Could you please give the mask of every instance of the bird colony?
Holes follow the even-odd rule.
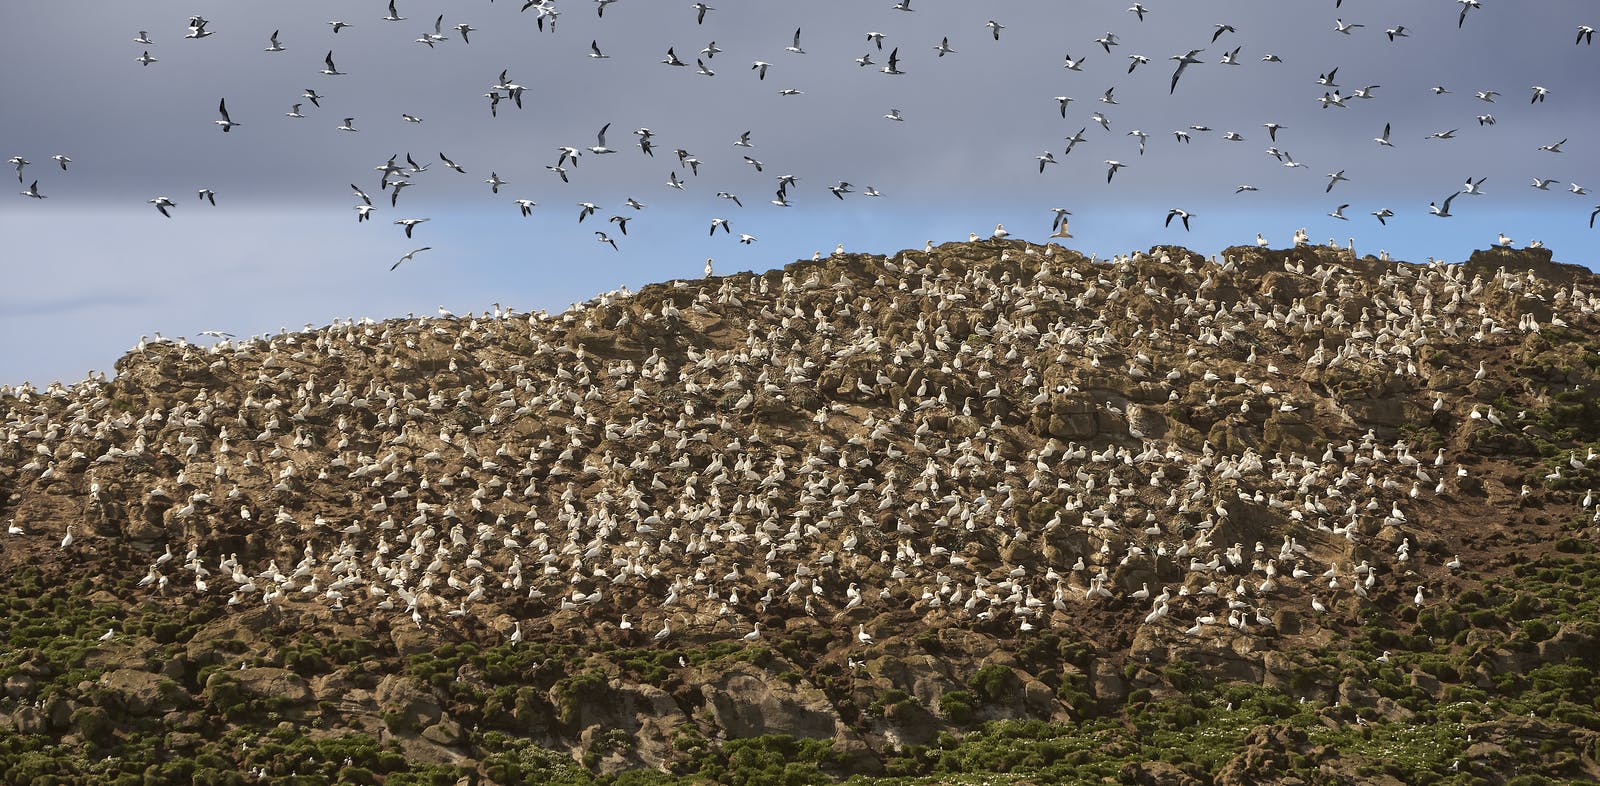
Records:
[[[574,235],[619,252],[627,247],[630,221],[646,224],[652,202],[675,208],[671,224],[750,245],[788,209],[897,193],[852,183],[873,177],[920,183],[910,172],[885,172],[843,149],[826,156],[748,114],[773,96],[772,115],[800,125],[871,117],[882,125],[869,144],[923,150],[927,157],[974,156],[971,135],[947,116],[920,119],[899,109],[963,68],[1012,68],[1012,48],[1038,43],[975,7],[885,2],[881,30],[844,29],[852,14],[832,11],[801,27],[753,31],[704,2],[684,3],[671,36],[638,45],[639,2],[540,0],[421,13],[403,0],[388,0],[386,13],[338,17],[319,30],[249,29],[225,12],[216,23],[203,17],[156,21],[131,39],[127,65],[157,79],[171,48],[193,47],[307,61],[303,78],[256,91],[181,99],[193,109],[171,119],[205,129],[200,104],[239,159],[265,139],[310,141],[294,123],[323,127],[317,143],[347,150],[335,172],[315,172],[312,200],[353,192],[355,219],[396,226],[412,244],[391,270],[458,231],[426,223],[472,180],[484,208],[579,228]],[[1439,232],[1426,215],[1447,218],[1485,194],[1481,147],[1453,160],[1467,181],[1416,183],[1392,205],[1369,190],[1345,200],[1330,193],[1342,183],[1388,182],[1392,171],[1424,160],[1447,161],[1458,137],[1497,138],[1533,189],[1567,191],[1540,208],[1595,225],[1580,178],[1594,172],[1562,147],[1578,134],[1561,92],[1541,84],[1423,85],[1465,28],[1497,23],[1479,16],[1514,13],[1509,3],[1434,0],[1426,29],[1384,24],[1382,5],[1333,2],[1301,15],[1294,35],[1346,42],[1353,62],[1308,63],[1240,18],[1192,28],[1184,10],[1133,2],[1115,29],[1097,35],[1066,20],[1059,50],[1030,58],[1039,73],[1056,73],[1061,96],[1002,88],[1010,110],[1053,125],[1012,124],[1029,138],[985,140],[980,147],[1015,159],[993,163],[1019,179],[1070,161],[1085,164],[1060,178],[1081,188],[1148,189],[1152,172],[1197,167],[1192,153],[1204,145],[1223,161],[1240,142],[1265,150],[1253,163],[1206,176],[1237,178],[1176,190],[1184,205],[1153,207],[1150,230],[1188,231],[1215,207],[1265,189],[1297,202],[1324,199],[1334,220],[1373,217],[1370,232],[1417,219],[1419,232]],[[465,63],[511,34],[529,40],[516,63],[483,69],[479,111],[445,120],[464,137],[453,144],[426,131],[433,82],[384,86],[370,80],[376,36],[411,55]],[[540,113],[570,120],[566,91],[624,94],[649,84],[685,105],[717,104],[650,118],[621,98],[612,105],[579,107],[592,115],[579,138],[553,136]],[[1593,27],[1563,27],[1540,42],[1517,42],[1518,52],[1584,50],[1593,44]],[[179,217],[198,201],[217,207],[219,192],[197,183],[198,200],[153,195],[147,200],[163,217]],[[86,166],[57,152],[60,170],[32,180],[22,196],[39,199]],[[377,87],[385,114],[354,116],[357,95]],[[715,138],[682,114],[712,111],[727,131]],[[555,47],[541,38],[573,35],[590,39],[584,49]],[[377,130],[381,147],[352,147],[342,140]],[[1390,60],[1410,46],[1414,67],[1393,69]],[[949,32],[922,41],[925,16]],[[9,159],[22,183],[30,160],[20,153]],[[1174,103],[1192,89],[1208,94],[1204,104]],[[512,150],[471,143],[467,139],[514,140]],[[851,65],[837,51],[847,39],[859,54]],[[1192,44],[1169,56],[1148,47]],[[1365,119],[1349,132],[1345,113]],[[900,126],[921,126],[913,142]],[[1167,129],[1129,126],[1160,121]]]
[[[746,273],[607,292],[560,315],[511,309],[388,320],[339,319],[326,326],[201,346],[165,338],[141,339],[112,380],[0,388],[0,482],[7,562],[127,566],[139,597],[174,604],[200,598],[303,620],[354,619],[517,642],[532,636],[649,643],[757,639],[775,631],[838,630],[857,648],[913,624],[974,629],[1009,640],[1107,613],[1150,632],[1207,646],[1272,631],[1287,610],[1309,620],[1369,605],[1434,604],[1472,554],[1452,520],[1507,514],[1596,460],[1576,450],[1544,481],[1488,470],[1480,448],[1519,434],[1572,385],[1518,371],[1510,361],[1552,331],[1596,332],[1600,292],[1593,277],[1546,263],[1543,276],[1518,263],[1536,252],[1488,251],[1471,265],[1385,263],[1314,245],[1280,252],[1239,247],[1210,260],[1173,247],[1099,262],[1056,247],[986,239],[883,256],[840,254],[756,276]],[[1401,434],[1406,424],[1427,424],[1445,437],[1429,449]]]

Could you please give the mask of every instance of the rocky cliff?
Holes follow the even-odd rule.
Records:
[[[842,254],[777,270],[608,292],[559,315],[508,311],[328,326],[207,346],[143,341],[109,379],[0,391],[0,569],[7,647],[0,655],[0,768],[9,782],[676,782],[821,782],[856,774],[938,780],[1007,772],[1049,781],[1110,778],[1125,783],[1489,783],[1600,778],[1594,484],[1600,440],[1600,280],[1539,250],[1477,252],[1465,265],[1388,263],[1326,248],[1230,248],[1214,260],[1171,246],[1100,262],[1054,246],[989,240],[881,256]]]

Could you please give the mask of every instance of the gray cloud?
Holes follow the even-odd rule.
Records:
[[[25,0],[7,6],[9,28],[26,31],[0,53],[0,154],[26,156],[47,200],[0,199],[9,279],[33,294],[0,303],[0,327],[35,316],[21,304],[73,304],[123,347],[158,324],[187,333],[233,319],[231,329],[430,309],[442,297],[556,308],[601,289],[697,272],[706,255],[727,267],[770,267],[839,242],[883,252],[1007,224],[1015,233],[1042,240],[1052,206],[1072,208],[1077,242],[1105,253],[1169,241],[1213,249],[1265,232],[1281,244],[1295,225],[1408,255],[1460,255],[1504,232],[1543,239],[1570,261],[1590,261],[1597,245],[1585,222],[1597,199],[1563,192],[1572,181],[1600,187],[1600,160],[1588,129],[1600,125],[1595,48],[1572,45],[1577,24],[1597,22],[1587,2],[1488,0],[1457,29],[1455,2],[1155,3],[1142,24],[1120,2],[980,4],[920,0],[917,13],[894,12],[891,2],[725,3],[699,26],[688,3],[621,0],[596,19],[591,3],[563,0],[556,34],[540,33],[518,3],[398,2],[407,22],[381,22],[385,3],[199,4],[215,36],[183,40],[193,3],[108,4]],[[430,166],[391,210],[372,167],[406,151]],[[605,122],[614,156],[583,155],[564,185],[548,170],[560,145],[588,147]],[[1317,75],[1338,65],[1342,92],[1376,84],[1375,98],[1320,110]],[[1426,202],[1448,196],[1467,176],[1488,177],[1485,198],[1460,198],[1453,222],[1426,217]],[[505,102],[494,119],[483,96],[503,68],[527,88],[522,111]],[[704,234],[713,215],[763,238],[750,248]],[[371,224],[355,223],[351,181],[383,201]],[[886,198],[835,200],[825,188],[838,180],[879,188]],[[623,237],[606,221],[628,196],[647,202]],[[53,374],[8,349],[0,379]],[[1268,121],[1283,124],[1277,146],[1308,166],[1290,170],[1266,154]],[[1206,50],[1169,96],[1172,53]],[[777,174],[799,175],[790,210],[770,206]],[[1194,233],[1163,229],[1160,218],[1174,205],[1196,213]],[[401,253],[432,244],[415,271],[379,276]],[[432,49],[413,42],[442,12],[449,40]],[[695,55],[713,39],[724,52],[706,61],[716,77],[695,74]],[[222,96],[241,127],[223,135],[212,122]],[[408,241],[390,221],[409,216],[433,218]],[[144,202],[160,193],[180,202],[170,222]],[[640,154],[632,130],[654,129],[656,157]],[[678,168],[675,147],[704,161],[698,178]],[[111,286],[128,299],[118,308],[87,308]],[[1170,133],[1193,124],[1214,128],[1182,146]],[[906,76],[877,71],[897,45]],[[576,224],[579,200],[602,204],[598,218]],[[1065,156],[1063,138],[1087,125],[1087,141]],[[1092,40],[1110,30],[1124,42],[1108,55]],[[511,183],[496,197],[482,181],[492,170]],[[621,254],[593,241],[596,228],[618,236]],[[317,74],[330,47],[344,77]],[[1556,177],[1562,192],[1529,189],[1532,177]],[[1059,162],[1040,176],[1034,156],[1049,148]],[[1384,228],[1365,214],[1382,206],[1399,214]],[[1324,194],[1327,173],[1344,169],[1351,180]],[[467,45],[448,27],[461,21],[479,28]],[[1348,37],[1334,31],[1334,17],[1366,25]],[[521,219],[513,198],[539,201],[533,218]],[[442,150],[469,170],[463,177],[437,163]],[[218,191],[218,208],[194,200],[201,185]],[[327,96],[320,110],[298,96],[308,86]],[[1064,54],[1088,58],[1081,73],[1061,68]],[[1528,104],[1532,84],[1552,89],[1547,103]],[[797,25],[807,55],[784,52]],[[1128,163],[1108,187],[1104,159]],[[1006,27],[997,43],[983,24],[991,14]],[[1412,35],[1391,44],[1382,31],[1403,24]],[[1395,149],[1370,141],[1391,122]],[[288,51],[261,52],[274,28]],[[889,36],[881,53],[865,40],[870,29]],[[660,65],[669,45],[690,67]],[[946,35],[956,53],[939,59],[932,48]],[[75,159],[65,174],[48,157],[60,151]],[[756,58],[773,63],[764,82],[749,67]],[[1428,133],[1453,128],[1458,139],[1423,142]],[[1324,215],[1347,201],[1350,224]],[[1499,90],[1494,105],[1473,99],[1474,90]],[[146,68],[133,61],[147,47],[160,61]],[[1109,134],[1088,118],[1098,109],[1111,119]],[[327,19],[344,18],[355,26],[333,35]],[[1569,136],[1560,156],[1536,148]],[[664,187],[673,170],[687,183],[683,192]],[[1130,129],[1151,135],[1142,157]],[[744,209],[714,197],[716,191],[738,194]],[[1212,43],[1213,23],[1238,28]],[[1236,45],[1241,66],[1217,64]],[[1151,59],[1128,75],[1129,53]],[[148,47],[130,41],[143,28],[156,42]],[[1055,95],[1075,97],[1063,120]],[[903,110],[903,124],[882,119],[890,107]],[[764,162],[759,174],[740,159],[745,153]],[[334,130],[349,115],[360,133]],[[588,58],[591,39],[611,57]],[[750,130],[753,150],[731,144]],[[297,101],[307,118],[282,116]],[[1118,105],[1096,101],[1111,86]],[[66,351],[41,356],[72,365]],[[1241,182],[1262,190],[1235,197]]]

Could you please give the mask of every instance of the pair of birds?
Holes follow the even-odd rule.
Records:
[[[172,214],[167,211],[170,208],[176,207],[176,203],[168,197],[164,196],[158,196],[152,199],[146,201],[154,206],[165,217],[171,218]],[[208,188],[202,188],[197,191],[199,198],[206,201],[215,206],[215,192]]]

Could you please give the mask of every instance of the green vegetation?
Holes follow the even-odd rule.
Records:
[[[93,581],[45,587],[31,567],[16,571],[0,604],[16,623],[5,630],[0,678],[12,679],[21,695],[0,700],[0,709],[16,720],[0,737],[0,784],[194,782],[452,784],[469,771],[496,783],[638,786],[707,783],[747,786],[835,783],[863,765],[827,740],[774,735],[724,740],[707,734],[712,717],[700,711],[675,733],[666,771],[638,769],[639,742],[627,729],[601,728],[588,739],[581,759],[539,746],[538,739],[574,738],[585,718],[605,717],[615,681],[651,685],[693,702],[699,691],[684,684],[684,667],[713,671],[739,663],[764,671],[776,682],[819,686],[852,725],[934,724],[933,737],[889,751],[879,776],[851,775],[854,783],[963,783],[996,774],[1060,783],[1126,779],[1140,767],[1164,766],[1205,781],[1227,768],[1259,766],[1312,781],[1330,765],[1358,780],[1383,775],[1409,783],[1464,784],[1483,776],[1461,768],[1470,737],[1492,745],[1491,763],[1517,763],[1525,782],[1570,782],[1584,771],[1574,732],[1600,732],[1600,556],[1577,538],[1545,557],[1516,563],[1496,580],[1460,592],[1451,603],[1366,612],[1350,637],[1333,648],[1294,657],[1274,688],[1225,680],[1201,661],[1185,658],[1123,671],[1138,683],[1115,713],[1094,697],[1089,678],[1096,656],[1093,645],[1050,630],[1020,643],[1014,665],[993,663],[977,668],[926,707],[906,690],[884,686],[863,694],[840,665],[815,661],[834,637],[773,637],[753,647],[730,641],[668,650],[541,643],[481,645],[459,640],[402,659],[387,638],[280,633],[270,626],[252,643],[222,637],[195,651],[194,637],[226,612],[211,606],[168,607],[149,601],[129,611],[91,601]],[[423,689],[466,734],[460,743],[476,763],[453,767],[416,761],[397,740],[340,728],[338,702],[292,706],[283,697],[253,695],[240,680],[240,665],[284,670],[303,678],[336,677],[369,690],[393,673]],[[1075,720],[984,720],[1016,712],[1025,676],[1048,685]],[[113,667],[159,674],[153,699],[133,701],[100,678]],[[381,721],[391,735],[420,735],[438,719],[387,710]],[[108,628],[148,643],[132,660],[97,639]],[[917,636],[913,652],[953,654],[932,631]],[[906,662],[887,656],[876,669],[904,670]],[[1380,650],[1391,651],[1389,665],[1373,661]]]

